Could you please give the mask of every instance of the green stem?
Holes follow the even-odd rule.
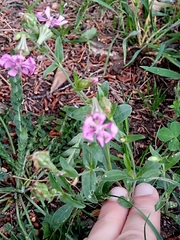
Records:
[[[135,163],[131,148],[130,149],[129,143],[125,143],[130,156],[133,168],[134,178],[135,180],[136,178],[136,170]]]
[[[52,50],[51,50],[46,42],[44,42],[45,46],[47,47],[49,51],[52,55],[55,60],[55,61],[48,55],[46,53],[47,58],[51,61],[57,63],[57,65],[61,70],[67,79],[70,84],[71,84],[72,88],[76,89],[75,88],[74,83],[73,83],[64,69],[62,65],[59,61],[58,59]],[[84,93],[83,91],[78,92],[77,90],[76,92],[84,104],[87,105],[86,101],[84,99],[88,100],[88,98]]]
[[[5,123],[2,118],[1,116],[0,119],[0,120],[4,128],[9,139],[9,143],[10,142],[13,154],[17,154],[16,153],[12,139],[8,129]]]
[[[1,232],[0,231],[0,235],[4,238],[2,239],[9,240],[9,238],[8,238]]]
[[[168,201],[167,198],[168,200],[168,195],[166,189],[167,191],[167,185],[165,181],[163,181],[163,183],[165,194],[166,201],[165,206],[165,212],[168,212]],[[163,163],[162,165],[163,169],[162,175],[165,179],[165,167]]]
[[[29,223],[29,225],[33,227],[33,226],[28,213],[25,205],[21,195],[20,194],[19,198],[22,205],[24,211]]]
[[[18,203],[18,197],[16,200],[16,214],[18,222],[19,225],[25,237],[25,239],[28,239],[29,238],[28,235],[25,230],[22,224],[20,217]]]
[[[106,157],[107,165],[108,170],[112,170],[112,166],[110,156],[109,148],[107,144],[105,144]]]
[[[28,200],[30,202],[41,212],[41,214],[45,216],[46,215],[45,211],[40,208],[31,198],[26,195],[24,195]]]

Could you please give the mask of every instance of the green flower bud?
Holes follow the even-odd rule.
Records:
[[[21,33],[21,38],[15,49],[15,51],[21,54],[26,56],[27,55],[28,55],[30,51],[29,51],[26,41],[26,33]],[[16,38],[20,36],[16,35]]]
[[[111,113],[112,104],[111,103],[109,99],[105,97],[102,97],[99,102],[100,105],[103,111],[106,115],[110,115]]]
[[[34,153],[33,154],[32,159],[34,160],[34,164],[36,168],[42,167],[43,168],[47,168],[51,171],[56,173],[61,174],[61,173],[51,161],[50,159],[49,152],[47,151],[39,151]]]
[[[25,29],[31,29],[33,33],[38,34],[39,30],[38,31],[37,23],[38,23],[36,15],[32,13],[24,13],[20,14],[22,15],[22,25],[23,25]]]
[[[76,91],[80,91],[84,90],[84,89],[89,87],[91,85],[90,81],[82,79],[78,79],[75,83],[75,89]]]
[[[43,25],[39,28],[39,37],[37,41],[37,44],[40,45],[47,40],[51,38],[53,34],[49,28],[47,27],[49,26]]]
[[[46,184],[44,183],[42,183],[38,182],[38,184],[37,182],[31,190],[32,195],[38,200],[41,201],[49,200],[47,201],[50,202],[52,201],[54,197],[57,192],[54,188],[52,192],[50,191],[49,190]]]
[[[103,113],[103,111],[100,106],[98,101],[97,98],[93,97],[92,100],[92,109],[91,114],[99,112],[97,113]]]

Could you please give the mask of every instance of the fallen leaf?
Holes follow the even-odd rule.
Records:
[[[58,89],[67,79],[65,75],[62,71],[62,70],[58,68],[54,77],[54,79],[51,87],[50,92],[51,93]],[[72,74],[70,71],[65,69],[66,74],[69,76]]]

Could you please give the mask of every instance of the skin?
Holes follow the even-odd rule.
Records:
[[[133,207],[129,210],[123,207],[117,202],[117,198],[113,197],[114,198],[108,200],[104,203],[102,207],[97,221],[91,231],[87,239],[85,240],[131,240],[129,239],[138,240],[144,240],[144,227],[145,221],[138,211]],[[159,201],[159,196],[157,190],[150,185],[151,184],[143,183],[137,186],[134,192],[133,201],[135,206],[141,210],[146,216],[149,216],[149,219],[154,226],[155,226],[158,231],[160,231],[160,211],[155,212],[154,205]],[[123,196],[127,197],[128,195],[126,189],[119,187],[115,187],[117,188],[113,189],[111,194],[118,196]],[[147,240],[156,240],[156,237],[150,227],[146,223],[146,234]],[[116,195],[115,193],[119,191]]]

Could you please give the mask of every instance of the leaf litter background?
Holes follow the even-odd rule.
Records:
[[[164,126],[173,116],[173,111],[168,107],[173,103],[175,81],[149,74],[139,67],[141,65],[150,66],[152,62],[147,53],[142,53],[130,67],[123,69],[123,62],[122,37],[118,36],[110,54],[108,63],[105,75],[103,75],[108,51],[110,45],[116,35],[112,25],[113,13],[107,10],[100,15],[100,7],[94,4],[87,11],[86,18],[81,24],[81,30],[82,32],[93,27],[97,28],[98,36],[93,38],[93,43],[90,47],[90,52],[87,44],[83,43],[71,45],[63,42],[65,60],[62,63],[70,77],[74,71],[83,78],[98,76],[101,84],[106,80],[110,83],[110,98],[113,103],[121,104],[128,100],[131,93],[132,94],[128,103],[132,106],[133,110],[130,120],[130,133],[140,133],[146,136],[145,140],[134,143],[134,156],[138,165],[138,161],[142,153],[149,144],[154,144],[156,135],[158,128]],[[55,116],[59,117],[60,108],[66,105],[82,106],[82,104],[79,98],[71,88],[65,78],[61,71],[52,72],[44,80],[43,75],[44,70],[52,63],[46,57],[35,51],[32,51],[32,55],[35,59],[37,64],[37,68],[34,75],[30,77],[23,76],[22,82],[23,84],[23,96],[24,100],[23,105],[24,113],[32,112],[34,116],[38,116],[43,113],[49,116]],[[21,31],[20,18],[20,13],[26,11],[22,1],[19,0],[15,1],[10,0],[6,1],[0,0],[0,56],[5,53],[10,53],[15,47],[17,43],[13,40],[14,33]],[[146,95],[147,83],[149,81],[152,89],[155,80],[159,89],[166,90],[166,98],[162,103],[157,111],[161,112],[164,117],[152,117],[151,112],[145,106],[137,91],[138,90]],[[164,239],[171,240],[180,239],[180,228],[173,220],[166,216],[162,216],[161,226],[162,230],[161,233]],[[5,70],[0,68],[0,102],[10,106],[10,85],[8,82],[8,77]],[[73,1],[69,0],[64,10],[63,16],[68,20],[69,24],[74,22],[77,14],[77,10],[81,5],[81,1]],[[53,0],[42,1],[36,6],[35,11],[43,11],[48,4],[54,13],[58,13],[58,4]],[[0,220],[1,229],[5,223],[12,221],[12,217],[15,213],[15,209],[11,208]],[[96,95],[95,88],[89,88],[86,92],[87,96],[91,98]],[[137,46],[133,46],[128,52],[127,59],[131,58]],[[49,40],[48,44],[54,50],[55,40]],[[75,34],[70,33],[67,37],[70,39],[76,38]],[[179,208],[171,210],[175,213],[179,214]],[[27,1],[31,5],[34,1]],[[160,67],[167,67],[166,63]],[[90,219],[90,226],[93,224]]]

